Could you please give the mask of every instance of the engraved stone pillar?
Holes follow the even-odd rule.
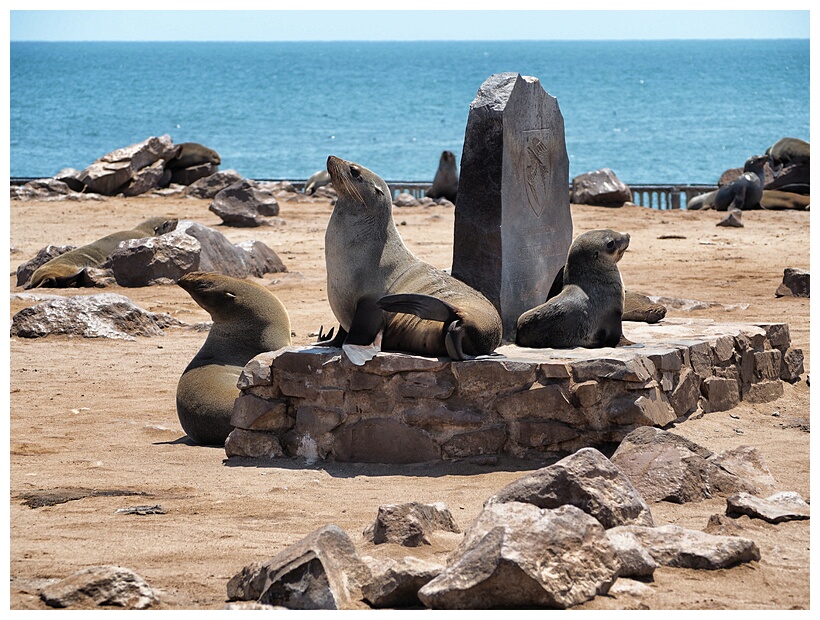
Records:
[[[569,202],[569,164],[566,150],[563,119],[556,99],[545,92],[537,78],[510,73],[492,75],[483,83],[470,107],[462,156],[455,216],[452,275],[480,291],[497,307],[503,321],[505,342],[514,339],[516,322],[521,313],[544,302],[555,276],[564,263],[572,238],[572,223]]]

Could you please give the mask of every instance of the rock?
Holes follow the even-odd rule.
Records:
[[[485,505],[509,502],[529,503],[541,508],[557,508],[563,505],[573,505],[595,518],[607,529],[620,525],[633,524],[650,526],[654,524],[649,507],[627,477],[608,459],[595,448],[584,448],[550,466],[538,470],[508,485],[489,498]]]
[[[403,463],[414,463],[440,460],[441,456],[440,450],[433,440],[424,431],[406,426],[396,420],[388,418],[374,418],[363,420],[354,424],[342,427],[334,431],[334,455],[337,461],[346,462]]]
[[[666,525],[661,527],[623,526],[607,531],[607,536],[632,535],[639,544],[643,545],[649,554],[658,565],[671,567],[713,570],[730,567],[740,563],[759,560],[760,554],[758,547],[752,540],[734,536],[717,536],[698,531],[685,529],[674,525]]]
[[[10,186],[10,198],[13,200],[41,200],[48,201],[64,199],[73,192],[67,183],[53,178],[46,178],[32,180],[20,186]]]
[[[626,436],[610,459],[648,501],[666,501],[681,503],[706,499],[716,494],[726,495],[740,491],[753,491],[773,481],[759,453],[752,448],[737,449],[716,455],[707,449],[678,435],[652,427],[639,427]]]
[[[717,223],[716,226],[731,227],[745,227],[741,220],[742,211],[738,209],[730,209],[726,217],[722,220]]]
[[[214,175],[218,170],[218,166],[208,163],[203,163],[194,166],[172,169],[169,182],[175,184],[187,186],[201,179]]]
[[[229,170],[219,171],[207,176],[197,179],[188,185],[185,194],[190,197],[201,199],[212,199],[220,191],[237,182],[242,180],[242,176],[234,170],[228,169]]]
[[[639,542],[635,536],[618,528],[607,530],[606,535],[615,550],[616,556],[620,564],[619,577],[627,577],[644,579],[653,577],[657,564],[644,546]]]
[[[241,227],[251,227],[274,224],[277,220],[272,220],[269,216],[276,216],[279,212],[279,207],[274,194],[268,190],[260,188],[256,182],[248,179],[242,179],[219,191],[215,196],[209,210],[218,215],[226,225]]]
[[[19,265],[16,271],[17,279],[17,287],[24,286],[30,279],[35,270],[50,260],[67,252],[76,249],[77,246],[69,245],[59,246],[53,245],[49,245],[44,248],[40,249],[35,257],[26,262]]]
[[[600,594],[605,594],[617,578],[619,567],[615,552],[600,523],[574,506],[566,505],[556,509],[540,509],[530,504],[511,502],[488,505],[468,530],[463,541],[449,557],[447,567],[442,573],[419,590],[419,598],[427,607],[439,609],[479,609],[521,607],[567,608],[584,602]]]
[[[328,525],[315,531],[266,562],[248,565],[227,584],[228,600],[255,600],[261,604],[280,605],[289,609],[362,609],[367,607],[362,602],[362,587],[371,581],[370,569],[360,559],[352,542],[344,531],[336,525]]]
[[[270,433],[234,428],[228,436],[225,442],[225,450],[227,458],[236,457],[259,458],[277,458],[285,456],[283,450],[276,436]]]
[[[461,531],[458,527],[448,507],[444,503],[428,504],[412,503],[380,505],[375,522],[363,531],[363,536],[375,544],[392,543],[410,547],[416,547],[423,544],[430,545],[430,538],[433,531],[440,530],[456,533]]]
[[[143,194],[155,188],[160,187],[165,171],[165,161],[161,159],[148,166],[136,171],[131,180],[126,186],[122,188],[122,194],[127,197],[131,197]]]
[[[517,319],[523,312],[544,302],[555,276],[564,264],[572,239],[572,222],[569,203],[569,162],[566,150],[563,118],[556,99],[545,92],[538,79],[513,73],[499,73],[491,76],[481,85],[470,107],[464,141],[455,211],[452,275],[484,294],[499,311],[504,328],[504,341],[512,341]]]
[[[789,347],[783,355],[780,373],[781,379],[790,383],[794,383],[800,380],[800,376],[804,371],[804,364],[803,366],[804,356],[802,350]]]
[[[64,168],[54,175],[53,179],[66,184],[73,192],[81,192],[86,187],[79,179],[81,172],[73,168]]]
[[[418,597],[418,590],[444,571],[444,565],[426,561],[410,556],[397,560],[387,558],[382,561],[377,561],[372,558],[361,558],[369,565],[372,575],[372,580],[361,588],[364,599],[372,606],[378,608],[395,608],[420,606],[422,604]]]
[[[632,201],[632,192],[615,174],[610,168],[603,168],[599,170],[582,174],[572,179],[572,187],[570,199],[571,204],[582,204],[613,207],[622,207],[624,203]]]
[[[744,530],[734,519],[720,514],[712,514],[703,531],[709,534],[727,536],[738,536]]]
[[[796,268],[786,268],[784,271],[783,281],[776,290],[775,295],[778,297],[786,296],[805,297],[810,297],[810,272]]]
[[[254,240],[245,240],[235,245],[246,251],[250,256],[250,275],[257,277],[261,277],[265,274],[287,272],[287,268],[277,254],[269,247],[260,241]]]
[[[40,595],[42,600],[51,607],[88,609],[96,607],[117,607],[127,609],[145,609],[160,602],[158,597],[141,576],[124,567],[111,565],[104,565],[83,569],[64,579],[43,589]]]
[[[176,148],[167,134],[159,137],[151,137],[142,142],[110,152],[97,160],[79,174],[78,180],[84,184],[88,191],[109,196],[119,193],[131,180],[137,171],[156,162],[161,159],[166,160],[173,156],[176,152]]]
[[[202,247],[198,240],[180,230],[174,231],[155,237],[122,241],[116,250],[112,253],[107,262],[113,273],[117,284],[124,287],[136,287],[149,286],[154,284],[175,282],[185,274],[198,269]]]
[[[89,338],[99,337],[129,340],[135,340],[134,336],[158,336],[163,334],[163,328],[185,325],[166,314],[156,314],[144,311],[126,297],[111,292],[87,296],[78,296],[48,300],[20,310],[12,318],[11,335],[26,338],[37,338],[54,334],[83,336]]]
[[[413,195],[408,192],[399,193],[394,199],[393,203],[395,207],[412,207],[419,206],[419,202]]]
[[[780,492],[763,499],[747,493],[739,493],[728,498],[726,512],[727,516],[734,516],[747,515],[753,518],[759,518],[771,523],[780,523],[785,521],[810,519],[810,507],[797,492]]]

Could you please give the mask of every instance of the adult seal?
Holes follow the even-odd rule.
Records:
[[[75,286],[95,286],[87,272],[87,268],[99,268],[115,250],[121,242],[125,240],[159,236],[175,229],[178,222],[177,218],[155,217],[146,220],[130,230],[113,233],[86,245],[82,246],[53,258],[35,270],[25,288],[29,289],[41,287],[54,288],[63,288]]]
[[[181,426],[191,440],[202,445],[223,445],[232,428],[230,422],[234,401],[239,395],[237,380],[245,364],[259,353],[276,350],[291,343],[291,331],[288,313],[282,303],[270,292],[259,284],[215,273],[193,272],[184,275],[177,284],[188,292],[195,302],[210,314],[213,324],[204,344],[188,365],[179,380],[176,395],[177,412]]]
[[[543,304],[523,313],[517,321],[516,345],[535,348],[615,347],[622,338],[622,318],[624,307],[624,290],[617,264],[629,245],[629,235],[606,229],[585,232],[574,240],[569,250],[563,274],[563,285],[560,292]]]
[[[210,164],[217,166],[221,163],[221,159],[218,153],[214,150],[201,144],[192,142],[178,144],[178,151],[176,156],[168,161],[166,168],[174,170],[174,169],[187,168],[205,164]]]
[[[438,168],[431,188],[426,192],[426,196],[433,199],[444,198],[455,204],[458,190],[459,179],[455,156],[451,151],[444,150],[441,155]]]
[[[331,181],[329,173],[325,170],[321,170],[316,172],[307,179],[304,192],[307,195],[313,195],[317,189],[330,183]]]
[[[428,356],[447,356],[456,361],[490,353],[501,344],[502,324],[498,312],[487,298],[464,283],[420,260],[407,249],[399,235],[392,217],[392,198],[387,184],[375,173],[355,163],[330,156],[326,164],[338,196],[326,230],[325,247],[329,304],[340,325],[339,334],[321,344],[342,346],[351,362],[362,364],[373,356],[379,348]]]
[[[764,170],[766,163],[771,161],[770,155],[755,155],[747,160],[744,165],[744,172],[736,179],[718,189],[714,197],[715,210],[720,211],[726,211],[730,209],[748,210],[760,208],[760,202],[763,196],[764,178]]]

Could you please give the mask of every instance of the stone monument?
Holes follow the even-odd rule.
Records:
[[[555,276],[564,263],[572,240],[572,224],[569,199],[569,164],[566,150],[563,119],[556,99],[545,92],[538,79],[514,73],[499,73],[491,76],[483,83],[470,107],[464,142],[455,215],[452,275],[480,291],[496,306],[502,318],[505,342],[513,341],[517,318],[521,313],[544,302]]]

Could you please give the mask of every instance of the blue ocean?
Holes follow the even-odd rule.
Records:
[[[392,181],[432,181],[442,150],[453,150],[459,163],[470,104],[483,80],[495,73],[512,71],[537,77],[546,91],[557,99],[564,118],[571,177],[607,166],[629,184],[714,184],[725,169],[738,167],[785,135],[810,140],[809,40],[674,41],[346,42],[207,43],[203,42],[11,42],[10,47],[10,173],[12,177],[49,177],[65,167],[82,169],[107,152],[165,133],[175,142],[200,142],[220,152],[223,169],[232,168],[248,178],[301,180],[323,167],[329,153],[358,162]]]

